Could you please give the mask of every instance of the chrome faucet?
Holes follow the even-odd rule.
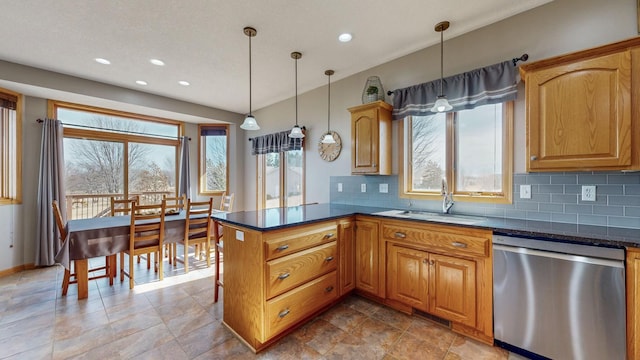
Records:
[[[447,182],[445,178],[443,178],[442,181],[442,186],[441,193],[443,196],[443,200],[442,209],[443,213],[448,214],[451,208],[454,204],[452,193],[449,192]]]

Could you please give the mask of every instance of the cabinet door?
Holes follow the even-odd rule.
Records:
[[[548,68],[531,73],[526,79],[528,150],[527,171],[557,170],[622,169],[632,165],[631,152],[631,63],[630,50],[603,56]]]
[[[355,253],[356,267],[355,271],[356,281],[355,285],[357,289],[365,291],[377,296],[381,296],[381,291],[380,274],[381,269],[379,265],[380,260],[379,243],[379,229],[377,222],[369,221],[362,221],[360,220],[356,222],[356,236]]]
[[[387,262],[387,297],[413,307],[424,311],[428,311],[428,287],[429,255],[427,252],[392,245],[388,247]]]
[[[437,316],[473,327],[476,325],[476,263],[473,261],[435,254],[430,254],[429,285],[429,312]]]
[[[355,221],[342,221],[339,225],[339,229],[340,273],[339,277],[340,295],[346,294],[347,293],[355,288]]]
[[[627,286],[627,359],[636,359],[640,358],[640,248],[627,249],[626,278]]]
[[[368,108],[352,113],[352,173],[377,173],[378,171],[379,146],[378,141],[379,137],[378,112],[378,108]]]

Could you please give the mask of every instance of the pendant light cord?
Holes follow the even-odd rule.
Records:
[[[328,117],[328,134],[330,131],[330,118],[331,100],[331,92],[330,83],[331,85],[330,79],[331,75],[329,73],[328,75],[328,113],[327,111]]]
[[[252,57],[251,38],[253,36],[249,36],[249,71],[250,79],[249,77],[250,87],[250,94],[249,98],[250,102],[250,108],[249,115],[252,115]]]
[[[298,58],[295,58],[295,108],[296,126],[298,126],[298,70],[297,66]]]
[[[443,35],[444,29],[442,29],[441,31],[440,29],[441,39],[441,62],[441,73],[440,90],[440,94],[441,96],[444,95],[443,92]]]

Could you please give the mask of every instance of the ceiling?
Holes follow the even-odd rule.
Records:
[[[335,69],[334,81],[438,43],[440,35],[434,31],[435,23],[448,19],[452,25],[445,33],[445,40],[487,25],[545,3],[550,0],[406,0],[395,2],[384,0],[226,0],[21,0],[2,3],[0,21],[0,59],[239,113],[247,113],[249,106],[249,38],[242,32],[245,25],[257,28],[257,36],[252,39],[253,111],[294,96],[294,60],[289,56],[293,50],[304,54],[298,62],[298,94],[326,84],[325,69]],[[341,32],[353,33],[353,41],[342,44],[336,39]],[[111,60],[111,65],[100,65],[94,59],[99,57]],[[164,60],[164,67],[150,64],[152,58]],[[146,80],[147,86],[136,85],[135,80]],[[179,80],[189,81],[190,86],[178,85]]]

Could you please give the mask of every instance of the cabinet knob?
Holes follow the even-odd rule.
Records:
[[[434,266],[435,265],[435,261],[434,260],[430,260],[429,263],[430,266]]]
[[[467,248],[468,245],[466,243],[454,241],[454,242],[451,243],[452,246],[460,248]]]
[[[284,318],[286,316],[290,313],[290,310],[288,309],[286,309],[282,311],[277,315],[281,318]]]
[[[289,277],[290,275],[290,273],[282,273],[284,274],[280,274],[278,277],[278,279],[283,280]]]
[[[402,239],[406,238],[406,234],[402,232],[395,232],[394,236],[397,238],[401,238]]]
[[[329,256],[324,260],[327,262],[329,262],[333,260],[334,258],[333,256]]]
[[[283,251],[289,248],[290,247],[286,244],[282,245],[276,248],[276,251]]]
[[[330,287],[325,288],[325,292],[328,293],[332,291],[333,291],[334,287],[332,286],[328,286]]]
[[[429,263],[428,262],[428,260],[427,259],[423,259],[422,263],[425,264]]]
[[[533,161],[537,160],[537,156],[533,155],[530,157],[531,162],[532,161]]]

